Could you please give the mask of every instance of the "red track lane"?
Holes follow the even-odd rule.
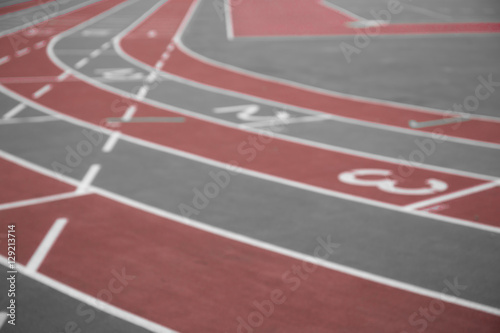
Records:
[[[153,142],[213,159],[225,163],[237,164],[246,168],[315,186],[398,205],[405,205],[480,184],[485,181],[476,179],[415,168],[410,177],[400,177],[409,171],[399,165],[321,149],[274,138],[270,143],[253,142],[256,135],[232,128],[185,116],[187,121],[182,124],[142,124],[132,123],[123,125],[122,132]],[[54,84],[51,90],[36,101],[41,104],[58,111],[95,124],[101,124],[105,118],[121,116],[126,108],[122,98],[81,81],[73,80]],[[418,188],[427,187],[426,180],[432,178],[444,181],[450,186],[443,192],[437,192],[433,195],[401,195],[382,192],[375,187],[356,186],[340,182],[337,177],[340,173],[359,168],[371,168],[391,170],[397,177],[399,187],[410,188]],[[26,75],[53,76],[60,74],[60,70],[50,60],[44,52],[36,51],[19,58],[14,59],[0,67],[2,72],[21,77]],[[4,85],[10,89],[29,98],[45,84],[39,83],[12,83]],[[142,103],[136,103],[140,106],[135,116],[180,116],[177,114]],[[77,17],[83,19],[85,15],[80,12]],[[96,9],[87,8],[89,15]],[[121,106],[120,112],[116,112],[116,106]],[[71,15],[66,21],[73,22]]]
[[[52,221],[60,217],[68,217],[68,223],[40,267],[40,272],[63,283],[138,315],[184,333],[238,332],[238,316],[248,322],[249,315],[257,311],[253,303],[271,299],[271,291],[279,289],[285,298],[284,303],[274,305],[274,312],[258,328],[258,332],[311,332],[320,333],[343,332],[389,332],[414,331],[408,321],[409,316],[423,308],[446,309],[434,322],[429,322],[429,332],[495,332],[500,324],[500,318],[451,304],[434,302],[429,298],[392,288],[320,267],[308,266],[299,273],[292,272],[294,266],[303,266],[300,261],[211,234],[156,216],[96,195],[90,195],[0,213],[1,220],[19,221],[16,229],[23,232],[23,247],[33,247],[26,240],[38,244]],[[111,288],[121,288],[122,284],[116,283],[110,286],[114,273],[123,271],[127,275],[136,277],[128,279],[122,291],[110,293]],[[29,228],[38,224],[42,226],[35,229]],[[319,255],[327,253],[321,248]]]
[[[30,199],[73,191],[75,189],[73,186],[61,183],[48,177],[20,167],[6,160],[0,159],[0,204]]]
[[[320,4],[320,0],[294,0],[291,6],[289,0],[253,0],[249,1],[231,0],[232,23],[235,37],[256,36],[286,36],[321,35],[355,35],[364,29],[350,27],[348,24],[358,20],[340,11]],[[369,35],[390,34],[416,34],[471,33],[500,33],[500,23],[469,22],[471,23],[423,23],[391,24],[380,27],[372,27],[365,30]],[[367,20],[376,20],[389,21],[398,14],[391,14],[386,7],[381,10],[374,11],[379,15],[366,17]],[[394,11],[403,10],[400,4]],[[380,14],[382,12],[388,14]]]
[[[173,52],[163,68],[164,71],[204,84],[259,97],[296,106],[350,118],[409,129],[408,121],[413,120],[420,122],[449,118],[432,113],[371,102],[356,101],[289,85],[240,73],[204,62],[176,48]],[[121,42],[124,51],[138,60],[153,67],[173,37],[174,33],[172,29],[166,30],[162,29],[159,22],[166,20],[172,24],[179,23],[186,13],[193,0],[170,0],[161,7],[147,19],[129,33]],[[493,143],[500,143],[500,122],[474,119],[469,121],[456,124],[451,124],[420,129],[420,131],[442,133],[451,136]],[[147,38],[147,33],[151,30],[159,31],[157,38]]]
[[[49,2],[50,3],[55,1],[53,0],[30,0],[32,1],[28,1],[0,8],[0,15],[4,15],[15,12],[30,8],[35,6],[49,4],[48,6],[50,6]]]
[[[467,196],[434,205],[421,209],[441,215],[455,217],[498,227],[500,227],[500,216],[498,206],[500,202],[500,188],[498,186],[488,190],[472,194]]]

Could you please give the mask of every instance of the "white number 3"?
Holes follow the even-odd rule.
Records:
[[[392,175],[392,171],[383,169],[357,169],[341,173],[337,178],[341,181],[348,184],[360,186],[369,186],[376,187],[380,190],[385,192],[403,195],[428,195],[444,191],[448,188],[448,184],[440,180],[431,178],[426,180],[425,183],[429,186],[420,188],[407,188],[397,187],[397,181],[392,179],[386,178]],[[357,176],[379,176],[384,178],[378,179],[361,179]]]

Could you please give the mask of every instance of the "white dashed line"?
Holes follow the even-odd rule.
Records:
[[[161,59],[166,60],[170,57],[170,54],[168,52],[164,52],[161,56]]]
[[[8,316],[6,312],[0,312],[0,329],[1,329],[7,320]]]
[[[45,40],[37,42],[34,46],[35,49],[39,49],[44,47],[46,45],[46,41]]]
[[[36,100],[37,99],[41,97],[52,89],[52,85],[48,84],[47,84],[41,88],[34,93],[33,92],[33,96]]]
[[[172,42],[170,43],[169,43],[167,47],[167,51],[170,52],[174,50],[175,46]]]
[[[137,92],[136,98],[141,101],[145,98],[149,90],[149,87],[145,85],[140,88],[138,94]]]
[[[121,133],[118,131],[114,131],[109,137],[102,149],[103,152],[108,153],[112,151],[116,144],[119,139]]]
[[[101,166],[98,164],[95,164],[91,165],[88,171],[84,177],[76,190],[76,193],[79,194],[85,193],[93,181],[100,170]]]
[[[0,59],[0,65],[2,65],[6,63],[10,60],[10,56],[5,56],[1,58]]]
[[[148,38],[155,38],[158,34],[156,30],[149,30],[147,33]]]
[[[66,70],[57,77],[57,81],[59,81],[59,82],[63,81],[70,75],[70,71],[68,70]]]
[[[147,76],[146,81],[146,82],[151,83],[155,81],[158,76],[158,73],[156,72],[152,72]]]
[[[24,48],[20,50],[15,53],[16,57],[20,57],[25,55],[29,53],[31,49],[28,47],[26,48]]]
[[[155,64],[155,68],[159,70],[160,69],[164,66],[164,62],[160,60]]]
[[[5,114],[4,113],[3,119],[9,119],[13,117],[23,110],[26,106],[22,103],[20,103]]]
[[[25,268],[33,272],[37,271],[58,237],[64,228],[68,221],[66,218],[58,218],[55,222],[31,258]]]
[[[89,61],[89,59],[88,58],[84,58],[82,59],[75,64],[75,68],[79,69],[86,65]]]
[[[137,109],[137,107],[136,105],[132,105],[130,106],[129,106],[125,113],[122,117],[123,120],[127,121],[131,119],[135,113]]]
[[[108,49],[110,47],[110,43],[109,42],[107,42],[105,43],[101,46],[102,51],[103,50]]]
[[[100,55],[102,51],[99,49],[97,49],[95,50],[90,53],[90,55],[93,59],[94,58]]]

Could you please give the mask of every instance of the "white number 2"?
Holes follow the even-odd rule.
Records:
[[[392,171],[383,169],[356,169],[339,174],[338,179],[343,182],[348,184],[360,186],[369,186],[376,187],[380,190],[385,192],[403,195],[428,195],[445,191],[448,187],[447,183],[440,180],[431,178],[426,180],[427,187],[417,188],[407,188],[397,187],[397,181],[392,179],[386,178],[392,175]],[[357,177],[363,177],[364,176],[379,176],[384,178],[378,179],[361,179]]]

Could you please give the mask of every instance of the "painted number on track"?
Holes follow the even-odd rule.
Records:
[[[445,191],[448,187],[447,183],[440,180],[431,178],[426,180],[425,182],[427,186],[419,188],[408,188],[398,187],[397,181],[389,178],[392,174],[392,171],[383,169],[357,169],[341,173],[338,177],[339,180],[350,185],[361,186],[368,186],[375,187],[384,192],[402,195],[429,195]],[[357,177],[368,177],[366,176],[377,177],[381,177],[378,179],[363,179]]]
[[[260,106],[255,104],[250,104],[248,105],[241,105],[215,108],[214,112],[218,114],[225,113],[236,113],[236,117],[240,120],[250,122],[269,121],[279,119],[283,119],[281,120],[287,119],[290,117],[288,113],[284,112],[279,112],[274,116],[262,116],[256,115],[260,110]]]

